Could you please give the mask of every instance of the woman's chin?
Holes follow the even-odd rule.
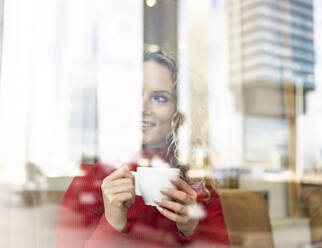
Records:
[[[163,149],[167,148],[167,145],[165,144],[163,144],[150,142],[143,143],[142,141],[142,148],[147,149]]]
[[[154,144],[149,142],[142,142],[142,147],[144,148],[148,148],[146,149],[150,148],[153,149],[151,148],[156,148],[158,147]]]

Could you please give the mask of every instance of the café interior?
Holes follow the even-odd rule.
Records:
[[[256,247],[297,248],[322,247],[322,124],[322,2],[318,0],[125,0],[116,1],[86,0],[0,0],[0,220],[0,246],[9,248],[22,247],[56,247],[56,234],[57,216],[61,200],[72,179],[81,173],[80,165],[100,162],[119,164],[128,162],[140,146],[140,133],[133,123],[141,118],[142,54],[144,50],[155,51],[161,49],[174,57],[178,64],[178,107],[185,117],[184,123],[179,132],[179,160],[192,165],[188,173],[192,177],[210,176],[218,182],[218,191],[231,247]],[[213,247],[212,243],[204,243],[204,247]]]

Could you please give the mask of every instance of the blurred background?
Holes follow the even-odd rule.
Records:
[[[179,67],[179,108],[187,119],[180,133],[180,159],[195,166],[190,175],[197,176],[205,172],[220,181],[222,188],[257,191],[266,198],[272,236],[276,247],[317,247],[322,241],[322,92],[322,2],[318,0],[126,0],[119,1],[87,0],[0,0],[0,79],[0,247],[55,247],[55,235],[56,215],[61,197],[73,177],[79,174],[79,165],[83,163],[129,161],[140,146],[140,130],[133,123],[139,121],[141,112],[142,52],[144,48],[164,50],[177,58]]]

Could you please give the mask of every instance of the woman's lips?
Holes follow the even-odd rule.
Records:
[[[155,126],[157,125],[153,122],[146,121],[142,121],[141,124],[142,128],[146,129],[144,128],[150,128]]]

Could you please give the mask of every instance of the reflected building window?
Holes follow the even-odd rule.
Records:
[[[246,144],[244,151],[244,165],[249,165],[255,161],[262,161],[263,165],[268,164],[273,155],[264,152],[264,146],[269,151],[278,151],[282,163],[279,169],[286,169],[287,157],[292,154],[288,148],[290,142],[295,142],[295,137],[290,130],[296,130],[295,95],[298,93],[302,95],[304,106],[301,111],[305,111],[307,93],[315,89],[314,76],[314,69],[315,61],[313,37],[313,1],[279,1],[257,0],[247,0],[243,1],[227,1],[228,12],[230,51],[230,80],[234,90],[237,101],[236,108],[244,117],[244,144]],[[256,137],[262,141],[260,146],[255,145]],[[298,84],[302,85],[303,93],[297,91]],[[259,151],[262,144],[263,152]]]

